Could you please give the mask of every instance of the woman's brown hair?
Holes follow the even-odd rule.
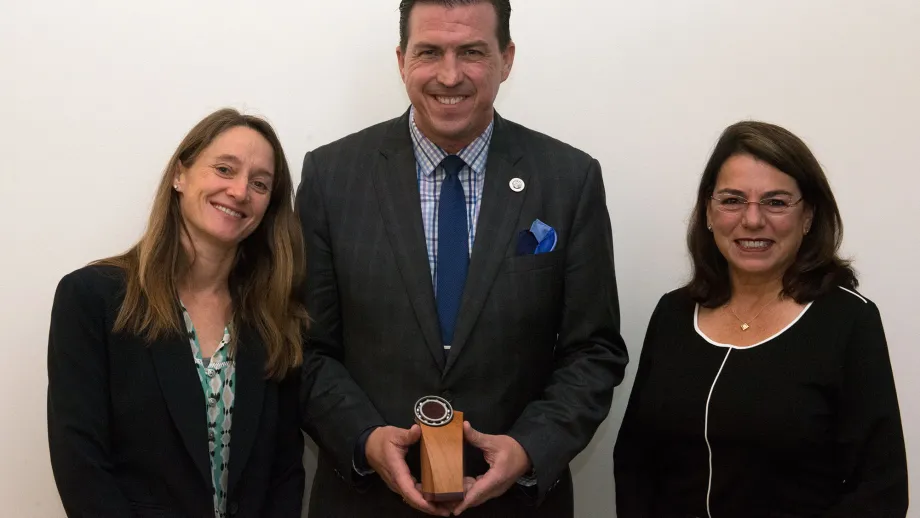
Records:
[[[263,340],[267,358],[265,368],[267,377],[280,379],[302,362],[302,337],[307,325],[307,313],[297,295],[304,277],[305,265],[302,234],[293,207],[293,187],[290,171],[279,140],[269,123],[257,117],[242,114],[232,109],[221,109],[204,118],[186,135],[167,164],[156,194],[146,230],[138,242],[124,254],[101,260],[97,264],[115,266],[124,271],[126,282],[125,296],[113,330],[135,333],[152,341],[173,333],[184,333],[184,324],[177,309],[177,287],[184,270],[196,259],[187,255],[180,236],[187,231],[179,209],[179,196],[172,187],[181,167],[190,167],[202,151],[224,132],[235,127],[247,127],[261,134],[273,148],[275,174],[269,203],[262,221],[253,233],[240,243],[229,280],[233,311],[231,327],[238,330],[244,324],[254,327]],[[239,346],[234,335],[233,347]]]
[[[724,130],[705,168],[699,185],[696,204],[690,219],[687,238],[692,265],[692,278],[686,287],[691,298],[705,307],[718,307],[728,302],[732,293],[728,265],[707,228],[706,212],[721,168],[728,159],[736,155],[748,155],[770,165],[793,178],[799,186],[804,201],[814,212],[810,231],[805,235],[792,265],[786,270],[783,280],[783,295],[793,298],[797,303],[807,303],[837,285],[853,289],[858,285],[857,277],[849,262],[840,258],[838,254],[843,234],[843,225],[836,201],[824,172],[817,160],[803,141],[786,129],[772,124],[755,121],[743,121],[732,125]]]

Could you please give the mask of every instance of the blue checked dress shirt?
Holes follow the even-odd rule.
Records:
[[[417,178],[420,196],[421,210],[429,262],[435,294],[437,294],[436,274],[437,270],[438,213],[438,203],[442,184],[446,175],[445,171],[439,165],[448,153],[425,137],[417,127],[414,118],[415,112],[414,107],[410,109],[410,131],[417,167]],[[468,253],[472,252],[484,184],[484,178],[489,147],[494,127],[494,120],[480,136],[456,154],[467,164],[458,174],[463,186],[466,202],[469,233],[469,242]]]

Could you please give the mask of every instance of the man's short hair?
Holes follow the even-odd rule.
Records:
[[[511,42],[510,29],[510,21],[511,9],[510,0],[401,0],[399,8],[400,14],[400,46],[402,50],[406,50],[409,37],[408,30],[408,22],[411,11],[416,4],[435,4],[450,7],[465,5],[471,5],[483,2],[490,2],[495,9],[498,18],[497,31],[497,37],[500,49],[503,53]]]

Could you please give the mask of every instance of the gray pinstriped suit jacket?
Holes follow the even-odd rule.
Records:
[[[376,475],[356,481],[351,469],[356,439],[368,427],[387,424],[407,428],[413,423],[412,404],[423,395],[443,395],[482,433],[511,435],[523,446],[532,460],[538,482],[538,500],[525,498],[517,487],[465,516],[571,516],[573,503],[569,462],[587,445],[601,421],[607,416],[614,388],[622,379],[628,355],[619,331],[619,314],[611,232],[600,166],[595,159],[568,145],[496,116],[489,154],[480,217],[452,350],[444,357],[423,231],[414,157],[406,112],[402,117],[373,126],[306,154],[296,201],[307,246],[308,278],[304,295],[313,323],[309,335],[302,390],[302,425],[321,448],[310,505],[311,516],[417,516]],[[516,255],[517,236],[537,218],[553,226],[559,235],[555,251],[541,255]],[[465,453],[466,475],[480,475],[488,469],[480,453],[469,447]],[[511,178],[522,178],[527,187],[519,194],[508,187]],[[418,449],[406,456],[411,469],[418,477]]]

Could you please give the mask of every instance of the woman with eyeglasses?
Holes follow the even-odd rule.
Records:
[[[662,297],[651,317],[634,385],[614,453],[618,518],[735,517],[905,517],[908,499],[906,456],[897,397],[879,308],[857,291],[856,273],[837,253],[842,239],[842,222],[833,194],[819,163],[801,140],[783,128],[760,122],[740,122],[725,129],[702,175],[688,234],[693,273],[689,284]]]

